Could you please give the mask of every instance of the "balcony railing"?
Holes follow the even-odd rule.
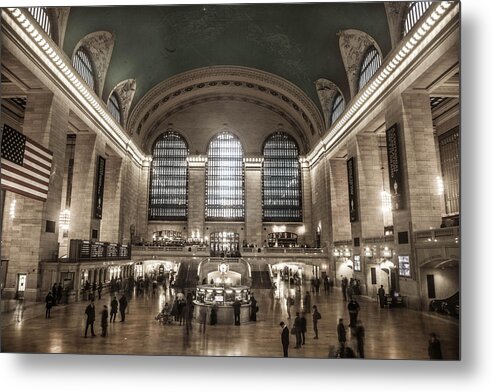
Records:
[[[459,225],[454,227],[448,227],[430,230],[418,231],[414,233],[415,242],[420,243],[425,243],[448,242],[452,242],[459,243],[460,229]]]

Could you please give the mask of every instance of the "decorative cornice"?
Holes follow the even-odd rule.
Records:
[[[150,123],[141,144],[143,150],[149,152],[155,140],[162,132],[162,128],[170,117],[179,112],[187,109],[191,107],[202,103],[218,101],[240,102],[244,102],[256,105],[267,109],[277,114],[285,119],[292,127],[296,132],[302,144],[304,152],[309,149],[309,142],[302,131],[303,127],[291,114],[266,102],[246,96],[236,95],[222,95],[210,94],[185,101],[175,106],[169,107],[163,115],[157,118],[154,122]]]
[[[337,121],[328,131],[327,135],[311,150],[307,156],[311,166],[315,165],[326,153],[330,151],[347,136],[352,129],[381,98],[385,94],[389,94],[394,86],[399,82],[409,68],[413,64],[426,54],[429,46],[435,38],[445,30],[459,13],[460,2],[443,1],[435,3],[428,12],[428,16],[421,19],[414,27],[410,33],[406,35],[398,45],[387,57],[379,69],[357,95],[353,98]]]
[[[116,93],[120,101],[121,107],[122,122],[122,126],[125,127],[128,120],[128,116],[131,105],[136,89],[136,83],[135,79],[127,79],[117,84],[108,96],[108,101],[111,96],[113,92]]]
[[[315,83],[318,96],[322,107],[325,124],[327,129],[331,124],[330,117],[331,119],[331,113],[333,101],[338,92],[343,96],[341,91],[336,84],[329,80],[320,78]]]
[[[121,126],[114,121],[105,104],[101,100],[83,80],[73,67],[71,61],[66,55],[37,24],[26,10],[18,8],[3,8],[1,12],[2,18],[2,33],[4,33],[4,40],[8,39],[29,57],[52,82],[86,115],[98,124],[98,128],[123,154],[127,154],[140,166],[145,157],[137,146],[130,140]]]
[[[370,46],[374,46],[377,50],[382,60],[383,57],[381,50],[375,40],[365,32],[353,29],[349,29],[338,32],[339,38],[339,44],[341,55],[346,71],[352,98],[358,93],[358,86],[359,74],[363,57]]]
[[[72,55],[72,59],[79,48],[82,47],[90,53],[91,60],[95,68],[97,82],[95,88],[96,92],[101,98],[106,75],[109,65],[114,45],[114,35],[107,31],[97,31],[87,35],[79,41],[75,47]]]
[[[156,110],[167,110],[167,106],[179,97],[188,95],[194,98],[210,88],[225,90],[231,90],[227,95],[233,95],[235,91],[241,90],[241,95],[254,94],[258,100],[260,95],[264,95],[266,100],[270,101],[275,100],[283,107],[289,106],[293,116],[299,116],[304,122],[302,129],[308,129],[307,136],[310,139],[323,133],[324,127],[323,121],[318,109],[306,94],[291,82],[270,73],[249,68],[232,66],[215,66],[213,67],[202,68],[186,72],[164,81],[155,87],[142,98],[130,115],[129,126],[132,132],[141,132],[146,126],[146,122]]]

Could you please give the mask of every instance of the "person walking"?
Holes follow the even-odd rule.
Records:
[[[56,301],[58,289],[57,288],[57,283],[55,282],[52,287],[51,293],[52,295],[52,306],[56,306]]]
[[[236,299],[233,304],[234,314],[234,324],[237,326],[241,325],[240,324],[240,318],[241,306],[241,302],[237,299]]]
[[[294,320],[294,325],[296,340],[296,344],[295,348],[297,349],[301,348],[302,340],[302,323],[299,312],[296,312],[296,317]]]
[[[102,337],[106,337],[107,336],[108,318],[108,310],[107,305],[104,305],[104,307],[101,316],[101,323],[102,333],[101,335]]]
[[[100,281],[97,288],[98,294],[98,298],[100,301],[101,297],[101,293],[103,288],[102,283],[101,281]]]
[[[217,315],[218,307],[216,303],[214,302],[213,302],[211,310],[210,321],[211,325],[216,325],[217,323]]]
[[[357,350],[360,358],[365,358],[364,351],[365,330],[361,320],[358,320],[357,323],[356,332],[357,346]]]
[[[286,305],[287,309],[288,319],[291,319],[291,308],[294,304],[294,300],[289,294],[286,300]]]
[[[125,321],[125,314],[128,303],[126,298],[125,294],[123,294],[120,299],[119,302],[119,307],[121,319],[120,321],[123,322]]]
[[[303,304],[304,310],[306,313],[310,313],[311,311],[311,296],[309,292],[310,291],[306,291],[306,295],[305,293]]]
[[[345,351],[346,337],[346,331],[345,327],[343,323],[343,319],[341,317],[337,326],[337,333],[339,345],[339,351],[343,353]]]
[[[428,354],[430,360],[441,360],[443,359],[442,354],[440,342],[435,333],[430,333],[429,336]]]
[[[256,321],[257,306],[257,302],[253,294],[251,294],[250,301],[250,321]]]
[[[350,318],[350,320],[349,327],[354,328],[356,328],[358,314],[360,310],[360,306],[356,300],[352,298],[347,306]]]
[[[94,325],[96,312],[95,309],[94,300],[92,299],[90,303],[86,308],[85,313],[87,315],[85,331],[85,338],[87,338],[87,332],[90,325],[91,328],[91,334],[93,338],[97,335],[94,332]]]
[[[347,301],[347,290],[348,282],[347,278],[342,276],[341,286],[342,290],[343,298],[344,301]]]
[[[116,297],[117,296],[114,296],[110,304],[111,308],[110,315],[110,322],[115,322],[116,320],[116,316],[118,312],[118,301]]]
[[[307,320],[304,312],[302,312],[300,317],[301,325],[301,339],[302,345],[305,345],[305,335],[307,331]]]
[[[46,307],[45,318],[50,318],[50,314],[54,299],[52,294],[50,290],[47,295],[45,299]]]
[[[386,300],[385,292],[384,287],[385,286],[381,285],[377,293],[379,301],[380,307],[380,308],[384,308]]]
[[[318,339],[318,325],[317,327],[318,322],[321,318],[321,315],[318,310],[316,305],[313,305],[313,313],[312,317],[313,321],[313,327],[315,335],[314,339]]]
[[[284,357],[288,357],[289,337],[289,329],[286,324],[282,321],[281,323],[280,321],[281,335],[281,341],[283,349],[283,355]]]
[[[58,284],[56,296],[57,301],[57,304],[60,304],[63,296],[63,287],[61,283],[61,282]],[[54,298],[55,297],[55,293],[53,293]]]

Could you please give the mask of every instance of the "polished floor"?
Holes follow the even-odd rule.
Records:
[[[299,309],[299,293],[280,282],[278,290],[255,290],[259,306],[258,321],[237,326],[232,325],[206,326],[205,331],[201,331],[199,323],[193,323],[191,332],[187,334],[185,328],[176,324],[163,326],[157,323],[154,319],[165,301],[169,301],[175,292],[167,290],[154,296],[134,297],[129,301],[129,310],[124,323],[118,321],[109,325],[107,337],[100,337],[100,318],[96,317],[97,337],[84,338],[85,318],[84,312],[87,302],[82,302],[54,307],[49,320],[34,312],[10,312],[2,315],[1,352],[104,354],[169,355],[234,356],[282,357],[279,323],[283,320],[290,326],[293,320],[287,320],[285,297],[289,292],[296,295],[296,303],[292,310]],[[435,332],[440,339],[444,359],[453,360],[459,359],[459,324],[456,320],[407,309],[380,309],[378,304],[369,298],[358,297],[361,309],[359,316],[365,327],[365,359],[427,359],[427,337],[430,332]],[[294,349],[295,337],[291,335],[290,357],[315,358],[328,358],[329,351],[337,345],[336,324],[341,316],[348,325],[348,312],[340,290],[336,288],[332,293],[313,295],[311,303],[317,305],[322,317],[318,324],[319,340],[313,340],[311,315],[307,314],[308,326],[305,345],[300,349]],[[106,293],[101,300],[96,300],[98,316],[104,304],[109,304],[110,296]],[[355,348],[355,339],[348,334],[348,344]]]

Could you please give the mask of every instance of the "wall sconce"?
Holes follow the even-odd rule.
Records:
[[[382,257],[392,257],[392,251],[386,246],[385,245],[384,249],[382,249],[381,253]]]
[[[350,257],[351,253],[349,249],[347,248],[346,248],[343,253],[344,256],[346,257]]]
[[[372,249],[368,247],[367,246],[364,250],[364,256],[367,257],[372,257],[373,255]]]
[[[333,251],[333,255],[336,257],[339,257],[340,256],[340,252],[339,250],[335,248]]]

